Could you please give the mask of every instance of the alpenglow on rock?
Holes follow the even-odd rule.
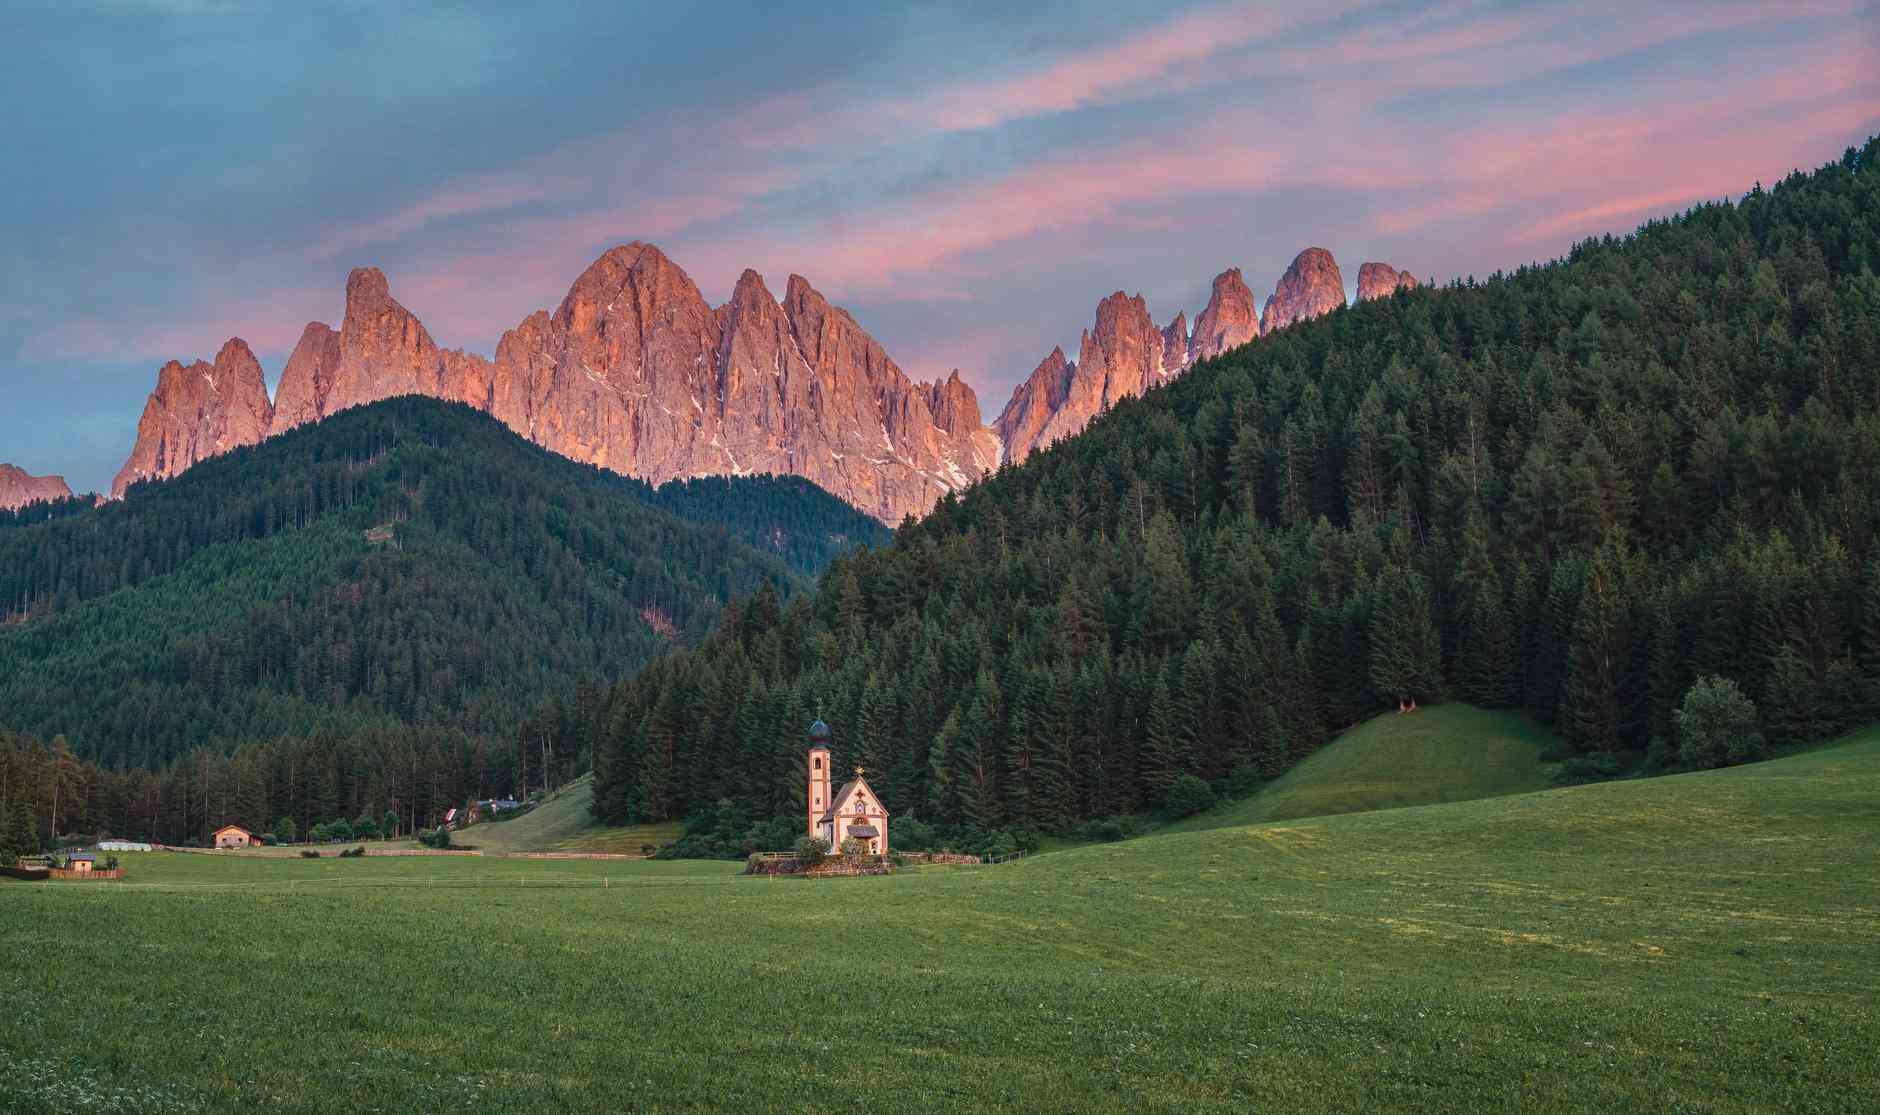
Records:
[[[1095,329],[1084,332],[1077,362],[1067,361],[1061,348],[1054,349],[1019,386],[993,425],[1007,456],[1016,462],[1057,440],[1078,433],[1102,409],[1183,373],[1193,364],[1219,356],[1287,324],[1326,313],[1345,305],[1342,277],[1330,251],[1309,247],[1294,259],[1260,313],[1238,267],[1215,276],[1208,304],[1196,317],[1191,335],[1184,315],[1178,312],[1168,328],[1161,330],[1159,354],[1149,337],[1156,330],[1140,295],[1128,298],[1120,290],[1099,304]],[[1414,277],[1379,264],[1365,264],[1365,269],[1386,268],[1394,288],[1417,285]]]
[[[1389,264],[1380,262],[1364,262],[1359,269],[1357,284],[1357,298],[1362,301],[1389,296],[1399,289],[1412,289],[1419,285],[1417,278],[1408,271],[1400,272]]]
[[[782,303],[747,269],[727,304],[713,309],[687,274],[654,246],[637,242],[610,249],[584,271],[554,312],[536,311],[502,336],[493,359],[438,347],[417,317],[394,299],[386,275],[372,267],[350,274],[341,328],[310,322],[287,363],[272,407],[263,388],[244,387],[239,405],[202,392],[227,379],[220,367],[166,365],[115,496],[133,479],[174,475],[204,457],[382,398],[415,393],[456,401],[484,410],[539,445],[568,457],[657,483],[700,475],[774,472],[800,474],[886,523],[924,513],[943,493],[962,489],[999,464],[999,438],[981,424],[976,396],[957,374],[941,384],[915,385],[846,311],[832,305],[799,276],[791,276]],[[260,368],[244,345],[232,340],[253,370],[239,378],[260,385]]]
[[[19,509],[33,503],[54,501],[71,497],[73,493],[62,476],[55,475],[35,476],[12,464],[0,462],[0,510],[10,511]]]
[[[1186,364],[1167,362],[1177,351],[1174,324],[1167,331],[1155,325],[1141,295],[1130,296],[1119,290],[1098,304],[1094,327],[1082,333],[1078,361],[1066,362],[1060,349],[1055,349],[1017,390],[994,424],[1008,456],[1016,461],[1051,443],[1080,432],[1096,414],[1125,398],[1135,396],[1181,372]]]
[[[175,360],[164,365],[143,412],[132,452],[112,483],[112,498],[121,498],[133,482],[174,476],[201,460],[258,442],[269,434],[274,414],[259,361],[244,341],[232,337],[218,353],[213,364],[198,360],[186,367]]]
[[[1299,253],[1277,283],[1274,294],[1267,299],[1261,315],[1260,334],[1264,336],[1295,322],[1323,315],[1344,306],[1346,299],[1342,276],[1332,255],[1326,248],[1310,247]]]
[[[1209,303],[1196,319],[1194,336],[1191,346],[1191,360],[1195,362],[1212,358],[1249,341],[1259,335],[1259,316],[1253,294],[1244,282],[1240,268],[1229,268],[1213,280]]]

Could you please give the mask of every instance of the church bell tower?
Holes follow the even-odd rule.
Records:
[[[809,835],[820,835],[820,820],[831,807],[831,730],[820,718],[810,726],[807,768],[807,831]]]

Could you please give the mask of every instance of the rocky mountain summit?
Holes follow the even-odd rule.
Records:
[[[0,510],[13,511],[36,502],[47,502],[68,498],[73,494],[63,477],[55,475],[35,476],[12,464],[0,462]]]
[[[1268,297],[1261,314],[1260,334],[1264,336],[1295,322],[1323,315],[1344,306],[1346,301],[1343,279],[1337,264],[1331,253],[1324,248],[1310,247],[1299,253],[1280,279],[1273,294]]]
[[[1390,296],[1400,289],[1413,289],[1419,285],[1417,278],[1408,271],[1399,271],[1387,263],[1377,262],[1364,262],[1359,269],[1357,285],[1357,298],[1361,301]]]
[[[460,402],[489,412],[523,436],[564,456],[658,483],[680,477],[771,472],[800,474],[885,522],[923,513],[944,493],[961,489],[999,464],[999,439],[981,423],[977,397],[957,373],[941,384],[915,384],[852,317],[793,274],[780,303],[755,271],[745,271],[726,305],[712,308],[687,274],[656,247],[638,242],[611,249],[586,269],[554,312],[536,311],[501,337],[493,359],[437,346],[418,318],[393,297],[386,275],[372,267],[350,273],[341,327],[310,322],[287,362],[276,399],[270,404],[255,357],[239,339],[229,342],[215,364],[165,365],[114,495],[141,479],[174,475],[204,457],[382,398],[416,393]]]
[[[1101,409],[1177,375],[1199,361],[1211,359],[1294,322],[1321,315],[1346,305],[1342,274],[1329,250],[1313,247],[1298,254],[1260,310],[1238,267],[1215,276],[1208,304],[1195,318],[1192,336],[1180,311],[1161,335],[1159,359],[1146,359],[1146,335],[1157,330],[1140,295],[1127,299],[1119,290],[1098,306],[1096,329],[1084,331],[1077,362],[1067,361],[1061,348],[1055,348],[1017,389],[993,426],[1007,456],[1016,461],[1052,442],[1079,432]],[[1415,277],[1384,264],[1366,262],[1360,272],[1360,298],[1418,285]]]
[[[1119,289],[1099,303],[1093,327],[1082,332],[1077,362],[1066,362],[1061,348],[1055,348],[1015,393],[993,426],[1012,460],[1022,460],[1034,450],[1080,431],[1096,414],[1124,398],[1137,395],[1187,368],[1185,323],[1178,320],[1165,330],[1155,324],[1140,293],[1131,297]]]
[[[1194,336],[1191,348],[1191,360],[1196,361],[1213,358],[1256,337],[1259,332],[1259,316],[1253,294],[1244,281],[1239,268],[1230,268],[1214,278],[1209,303],[1196,319]]]
[[[233,338],[224,344],[212,364],[198,360],[187,366],[172,360],[159,369],[157,386],[146,402],[131,454],[113,481],[112,498],[121,497],[129,486],[137,481],[176,475],[200,460],[260,441],[269,434],[275,416],[260,363],[244,340]]]

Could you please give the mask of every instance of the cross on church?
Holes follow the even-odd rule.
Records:
[[[861,778],[864,774],[864,768],[858,764],[854,769],[857,778]]]

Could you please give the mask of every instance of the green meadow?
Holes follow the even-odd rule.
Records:
[[[135,854],[124,883],[0,883],[6,1012],[0,1012],[0,1110],[532,1110],[1417,1110],[1865,1111],[1880,1108],[1880,730],[1781,760],[1707,773],[1531,792],[1540,744],[1520,722],[1478,713],[1480,747],[1497,755],[1478,801],[1449,773],[1455,746],[1432,711],[1363,727],[1257,797],[1190,830],[1056,852],[994,868],[935,868],[870,879],[745,879],[727,862],[518,861],[498,858],[310,860]],[[1429,760],[1419,805],[1390,790],[1336,790],[1377,772],[1333,753],[1393,747]],[[1305,817],[1295,812],[1313,794],[1323,808],[1370,810]]]

